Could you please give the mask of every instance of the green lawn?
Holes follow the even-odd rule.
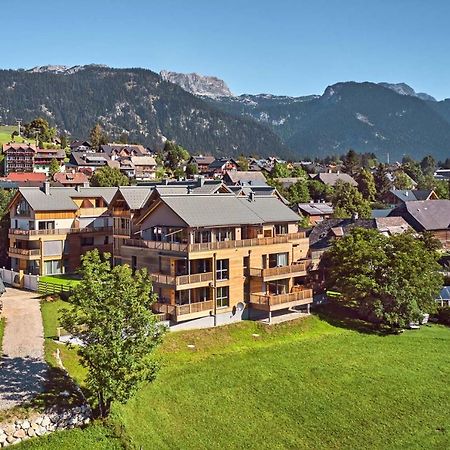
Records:
[[[318,449],[437,449],[450,448],[450,328],[435,325],[394,335],[380,335],[345,329],[339,321],[333,325],[317,315],[297,321],[270,327],[252,322],[244,322],[226,327],[168,334],[158,353],[161,369],[155,382],[142,388],[127,405],[114,405],[110,422],[127,448],[160,449],[172,448],[195,449],[199,448]],[[34,443],[33,449],[70,448],[96,448],[97,436],[101,446],[110,429],[97,426],[93,431],[68,431]],[[108,448],[119,444],[113,440]],[[188,344],[195,344],[195,349],[188,348]]]
[[[18,131],[18,127],[16,126],[0,126],[0,145],[11,141],[11,135],[14,131]],[[21,138],[20,138],[16,136],[14,140],[16,142],[22,142],[27,141],[28,143],[28,140]]]
[[[61,275],[56,275],[40,276],[39,279],[42,282],[54,283],[54,284],[70,286],[75,286],[81,281],[75,275],[63,274]]]

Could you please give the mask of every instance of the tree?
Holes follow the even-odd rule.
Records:
[[[287,199],[291,205],[309,202],[310,198],[311,198],[309,192],[307,183],[303,180],[299,180],[294,184],[289,187],[288,192]]]
[[[239,167],[241,171],[248,171],[249,167],[249,165],[248,158],[242,154],[241,154],[238,160],[237,161]]]
[[[341,218],[351,217],[356,215],[360,218],[371,218],[371,209],[369,201],[364,198],[357,188],[348,183],[339,180],[335,186],[332,202],[334,210],[334,217]]]
[[[109,261],[110,255],[106,253],[102,258],[97,249],[83,255],[81,270],[82,280],[75,288],[70,300],[72,307],[64,311],[61,325],[74,336],[85,344],[77,349],[82,365],[88,369],[86,383],[90,391],[96,394],[100,415],[104,417],[108,414],[113,400],[123,403],[131,397],[141,382],[153,380],[157,366],[152,357],[152,352],[161,340],[163,329],[151,311],[151,305],[157,299],[152,290],[151,278],[145,270],[139,270],[133,275],[131,268],[127,265],[119,265],[112,268]]]
[[[181,146],[171,141],[166,141],[164,149],[165,161],[165,166],[174,171],[180,168],[183,162],[188,160],[190,157],[189,152]]]
[[[392,187],[392,184],[388,177],[388,173],[386,167],[380,163],[377,168],[374,174],[374,179],[377,192],[377,200],[381,201],[385,201],[387,195]]]
[[[433,175],[436,170],[436,161],[430,154],[422,159],[420,166],[424,175],[427,176],[433,176]]]
[[[1,188],[0,189],[0,219],[1,219],[8,213],[8,209],[7,208],[10,202],[15,194],[15,190],[8,190]]]
[[[129,180],[127,176],[121,173],[118,168],[112,168],[108,166],[104,166],[96,170],[91,178],[90,182],[91,186],[100,187],[112,187],[125,186],[129,185]]]
[[[308,187],[310,194],[311,198],[315,201],[330,201],[333,195],[334,191],[333,187],[332,187],[321,182],[313,179],[308,181]]]
[[[374,177],[371,172],[367,169],[363,168],[359,173],[356,179],[358,183],[358,188],[364,198],[370,202],[374,202],[376,197],[377,192],[376,190]]]
[[[390,236],[384,236],[376,230],[369,230],[355,227],[349,234],[334,242],[331,248],[326,254],[325,260],[327,268],[327,287],[341,293],[342,297],[339,301],[356,309],[362,317],[370,320],[379,321],[390,328],[403,327],[412,322],[419,321],[425,312],[433,312],[435,308],[435,298],[441,288],[443,280],[439,272],[438,255],[435,251],[428,249],[422,240],[415,238],[412,232]]]
[[[64,149],[66,149],[67,148],[69,144],[67,135],[63,133],[63,134],[60,135],[61,148]]]
[[[52,179],[55,174],[60,172],[60,165],[57,159],[56,158],[52,158],[52,159],[49,166],[49,175]]]
[[[413,184],[411,179],[404,171],[400,170],[395,173],[394,185],[395,189],[408,190],[413,188]]]
[[[43,143],[48,142],[52,142],[56,135],[56,128],[50,127],[49,122],[40,116],[29,123],[24,124],[22,128],[24,136],[31,139],[33,138],[37,138],[39,142],[39,145],[43,146]]]
[[[361,159],[359,155],[352,149],[350,149],[344,157],[343,160],[344,168],[344,172],[345,172],[350,175],[353,176],[358,172],[361,166]]]
[[[271,177],[274,178],[285,178],[290,176],[290,171],[285,163],[281,163],[277,161],[275,161],[274,165],[271,172]]]
[[[198,168],[196,164],[191,163],[186,165],[186,172],[185,172],[187,177],[193,177],[193,176],[198,174]]]
[[[450,199],[450,181],[442,180],[435,180],[435,183],[434,190],[439,199]]]
[[[104,145],[108,143],[108,138],[106,134],[100,124],[97,124],[91,129],[90,134],[90,138],[91,144],[93,148],[99,149],[101,145]]]

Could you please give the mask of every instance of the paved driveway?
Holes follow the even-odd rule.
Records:
[[[44,347],[43,330],[39,299],[36,294],[7,287],[7,291],[0,299],[3,303],[3,315],[6,319],[6,323],[3,340],[2,355],[0,362],[0,409],[7,409],[22,403],[43,390],[43,384],[47,368],[44,358]]]

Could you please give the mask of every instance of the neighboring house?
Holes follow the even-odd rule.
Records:
[[[450,286],[444,286],[441,290],[437,298],[436,297],[436,301],[441,307],[445,306],[450,307]]]
[[[304,181],[304,178],[298,177],[283,177],[279,178],[275,178],[275,182],[276,180],[279,184],[280,182],[281,187],[285,189],[288,189],[295,184],[300,181]]]
[[[64,166],[64,162],[66,155],[64,150],[60,149],[43,149],[37,148],[34,158],[34,172],[49,174],[50,165],[53,159],[57,160],[61,171]]]
[[[237,185],[244,186],[248,185],[255,186],[267,186],[266,179],[262,172],[254,171],[244,171],[233,170],[229,171],[226,171],[223,177],[223,182],[228,185]]]
[[[175,328],[184,328],[219,325],[247,318],[270,317],[274,311],[297,307],[309,308],[313,294],[306,284],[308,262],[306,258],[309,243],[304,232],[298,232],[298,216],[274,196],[252,196],[248,198],[238,197],[232,194],[163,193],[157,187],[149,196],[136,219],[131,219],[130,202],[125,200],[124,191],[117,195],[111,206],[114,222],[114,258],[116,262],[127,263],[134,269],[146,267],[151,274],[158,300],[153,306],[154,311]],[[131,232],[135,239],[128,239],[124,237],[122,217],[131,221],[125,228]]]
[[[396,205],[410,201],[427,200],[434,200],[439,199],[435,192],[431,189],[423,190],[400,190],[395,188],[390,190],[388,194],[387,193],[386,203],[393,205]]]
[[[18,185],[25,185],[25,184],[30,182],[42,184],[46,181],[46,175],[43,173],[36,173],[32,172],[30,173],[11,173],[7,175],[6,180],[12,182],[18,183]]]
[[[91,142],[87,141],[76,140],[71,142],[70,147],[71,152],[92,152],[96,151],[92,148]]]
[[[444,180],[448,181],[450,178],[450,168],[440,168],[435,171],[434,176],[435,179]]]
[[[8,143],[2,145],[2,151],[4,155],[4,174],[8,175],[11,173],[22,173],[24,172],[29,173],[34,171],[34,159],[37,149],[36,145],[24,143]]]
[[[53,178],[54,181],[65,187],[75,187],[79,186],[88,187],[89,185],[89,180],[87,176],[83,173],[79,172],[66,172],[68,173],[59,172],[54,175]]]
[[[410,226],[418,232],[422,232],[427,231],[433,234],[441,243],[445,251],[450,249],[450,200],[426,200],[422,201],[409,201],[401,204],[394,209],[389,216],[403,217]]]
[[[334,187],[338,181],[342,181],[350,184],[357,187],[358,183],[354,180],[355,179],[346,173],[342,173],[338,171],[339,172],[333,173],[328,172],[324,173],[312,174],[311,177],[313,179],[319,181],[328,186]]]
[[[239,167],[238,163],[234,160],[229,158],[218,158],[213,161],[208,167],[208,172],[209,176],[214,177],[221,177],[228,171],[233,170],[237,170]]]
[[[356,227],[360,227],[368,229],[375,229],[386,236],[403,233],[412,229],[408,223],[401,217],[381,217],[370,219],[325,219],[317,224],[312,230],[309,236],[309,246],[311,262],[311,273],[315,280],[317,288],[321,288],[324,281],[324,274],[320,263],[324,252],[331,247],[333,241],[343,237]]]
[[[79,268],[81,256],[86,252],[95,248],[102,252],[112,252],[111,226],[112,222],[108,208],[109,203],[118,188],[80,188],[50,187],[49,183],[45,183],[44,188],[23,187],[18,189],[9,206],[10,216],[9,245],[8,254],[11,260],[11,268],[16,271],[22,270],[26,273],[43,275],[73,272]]]
[[[111,143],[104,145],[100,146],[100,152],[106,153],[111,159],[131,158],[133,156],[150,156],[150,150],[146,148],[142,145],[134,144],[121,144]]]
[[[4,171],[5,175],[12,173],[27,173],[34,172],[48,174],[50,163],[55,158],[62,167],[64,163],[65,154],[64,150],[50,149],[41,149],[32,144],[20,143],[7,143],[9,144],[4,144],[2,149],[5,156],[4,161]]]
[[[65,166],[68,167],[73,168],[78,171],[88,171],[91,173],[95,172],[95,170],[101,167],[108,166],[114,166],[109,156],[104,153],[92,152],[85,153],[81,152],[75,152],[71,153],[69,163]]]
[[[294,205],[293,210],[298,213],[302,217],[307,217],[309,221],[309,225],[313,226],[317,224],[325,219],[331,218],[333,214],[333,206],[328,203],[301,203]]]
[[[135,176],[136,180],[141,181],[153,180],[156,178],[156,174],[157,164],[153,156],[131,156],[131,162],[134,167]]]
[[[215,157],[214,156],[206,155],[194,155],[188,160],[187,164],[189,164],[193,165],[197,167],[197,172],[202,175],[207,174],[209,170],[209,165],[215,161]]]

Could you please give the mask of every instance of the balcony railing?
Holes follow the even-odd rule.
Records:
[[[305,301],[304,303],[308,303],[312,302],[313,294],[312,289],[303,289],[298,291],[285,294],[250,294],[250,303],[252,303],[269,306],[275,306],[290,303],[292,302]]]
[[[25,249],[10,247],[9,249],[9,253],[12,254],[26,256],[40,256],[41,253],[40,249]]]
[[[87,233],[108,232],[112,232],[112,227],[99,227],[95,228],[91,227],[86,227],[84,228],[68,228],[54,229],[32,230],[9,229],[9,234],[13,235],[24,236],[30,236],[53,235],[63,235],[77,233]]]
[[[167,314],[175,318],[181,316],[195,313],[206,312],[204,313],[211,311],[213,308],[213,300],[208,300],[206,301],[198,302],[182,305],[177,305],[161,303],[158,302],[153,304],[153,311],[158,314]]]
[[[121,236],[125,236],[129,237],[130,235],[130,230],[125,228],[121,228],[115,227],[113,229],[113,234],[116,235]]]
[[[297,233],[293,233],[280,235],[273,237],[258,238],[237,240],[189,244],[185,243],[154,241],[134,239],[127,239],[123,242],[125,246],[145,248],[170,251],[183,252],[198,252],[211,250],[226,249],[249,247],[255,246],[288,243],[292,241],[305,238],[306,234],[302,231]]]
[[[209,282],[213,280],[213,273],[211,272],[202,273],[176,276],[161,274],[152,274],[152,278],[155,283],[171,285],[176,286],[186,285],[204,282]]]
[[[262,269],[258,268],[250,268],[250,276],[262,278],[266,278],[276,276],[280,276],[299,273],[306,272],[307,268],[307,264],[305,260],[300,262],[295,262],[289,265],[271,268]]]

